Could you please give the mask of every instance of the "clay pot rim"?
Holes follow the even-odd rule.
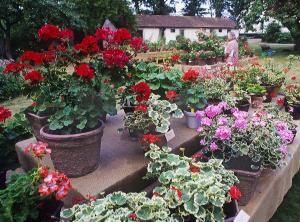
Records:
[[[28,112],[27,114],[26,112],[26,115],[31,116],[38,119],[45,119],[50,117],[50,115],[42,116],[40,116],[32,112]]]
[[[93,130],[82,133],[72,134],[67,134],[63,135],[59,134],[54,134],[45,132],[45,129],[48,129],[49,125],[46,125],[41,128],[40,133],[41,137],[46,139],[57,140],[75,139],[82,139],[97,135],[98,134],[102,133],[104,129],[104,124],[102,120],[98,120],[101,125],[97,128]]]

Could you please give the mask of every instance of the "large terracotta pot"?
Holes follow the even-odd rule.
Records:
[[[26,116],[32,129],[33,134],[39,142],[41,140],[40,131],[40,129],[48,123],[48,120],[49,116],[40,116],[33,113],[27,113]]]
[[[87,132],[75,134],[63,135],[54,134],[49,131],[48,125],[43,127],[40,131],[41,136],[43,141],[47,143],[52,150],[51,154],[51,158],[53,162],[55,169],[59,171],[63,172],[69,177],[78,177],[83,176],[87,174],[96,170],[100,162],[100,158],[101,140],[103,135],[104,123],[100,121],[100,126],[93,130]]]

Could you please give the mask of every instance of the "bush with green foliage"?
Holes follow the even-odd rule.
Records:
[[[293,43],[293,39],[290,33],[289,32],[285,33],[281,32],[281,30],[282,26],[276,22],[273,22],[268,25],[266,30],[264,34],[263,35],[263,41],[273,43]]]
[[[15,76],[4,74],[3,75],[3,70],[0,66],[0,102],[6,101],[6,100],[14,98],[22,94],[22,90],[23,82],[22,78],[19,76]]]

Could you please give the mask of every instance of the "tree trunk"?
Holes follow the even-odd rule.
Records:
[[[10,31],[10,27],[7,27],[6,32],[5,30],[4,42],[5,54],[7,59],[12,59],[11,46],[11,40]]]

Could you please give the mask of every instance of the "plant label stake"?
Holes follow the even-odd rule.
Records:
[[[244,210],[240,210],[240,211],[234,220],[234,222],[248,222],[250,218],[250,217]]]
[[[165,136],[167,141],[168,142],[174,138],[175,136],[174,130],[172,129],[170,130],[166,133],[165,132]]]

